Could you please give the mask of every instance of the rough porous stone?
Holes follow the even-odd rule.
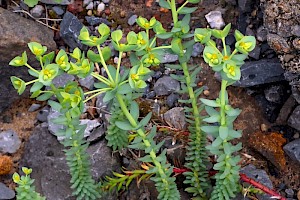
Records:
[[[20,97],[15,90],[12,85],[10,80],[10,76],[15,76],[19,77],[25,81],[31,80],[32,78],[28,73],[28,69],[25,67],[20,67],[16,68],[8,65],[9,61],[13,59],[14,57],[19,56],[25,51],[27,51],[29,62],[32,66],[37,67],[38,63],[35,58],[31,53],[27,45],[30,42],[35,41],[47,46],[48,50],[53,50],[57,47],[52,37],[54,36],[53,31],[44,26],[29,19],[26,19],[17,14],[7,10],[0,7],[0,56],[0,64],[1,68],[0,73],[0,113],[11,104],[11,103],[20,98]],[[29,92],[26,90],[23,97],[28,96]]]
[[[83,25],[78,19],[76,16],[69,12],[66,12],[60,25],[60,35],[61,37],[68,46],[73,49],[77,47],[78,47],[83,50],[85,50],[87,47],[81,43],[78,37],[83,26]]]
[[[0,133],[0,152],[7,153],[15,153],[19,148],[21,144],[21,140],[19,139],[18,135],[15,131],[11,130],[7,130]]]
[[[178,81],[169,76],[164,76],[160,78],[156,81],[156,82],[153,88],[157,96],[169,95],[170,94],[173,92],[178,92],[180,89],[180,85]]]
[[[182,107],[175,107],[165,113],[164,112],[163,118],[164,116],[164,121],[170,126],[180,130],[184,130],[186,128],[186,124],[184,110]]]
[[[291,115],[288,120],[288,125],[289,125],[294,128],[298,130],[299,132],[300,130],[300,105],[296,107]]]
[[[284,151],[288,154],[290,158],[296,161],[300,164],[300,139],[297,139],[287,144],[283,147]]]
[[[258,85],[275,82],[284,80],[284,71],[281,66],[280,62],[276,60],[269,60],[265,59],[267,60],[254,61],[246,62],[241,68],[241,79],[234,84],[235,86],[244,87],[248,87]]]
[[[11,189],[7,187],[7,186],[0,182],[0,200],[6,200],[13,199],[15,196],[15,192]]]
[[[69,183],[71,176],[70,176],[68,167],[66,163],[63,147],[56,139],[57,138],[48,132],[47,128],[37,127],[25,145],[24,155],[20,162],[20,166],[30,166],[33,170],[31,177],[35,180],[34,184],[37,190],[48,199],[63,200],[73,200],[76,198],[71,195],[70,183]],[[101,178],[120,168],[119,162],[117,158],[112,156],[111,150],[106,146],[106,142],[103,140],[89,147],[87,152],[91,157],[91,171],[94,179],[97,181]]]

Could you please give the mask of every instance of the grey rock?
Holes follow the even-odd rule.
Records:
[[[155,95],[155,91],[151,91],[147,93],[146,92],[145,98],[147,99],[151,99],[155,98],[156,94]]]
[[[135,24],[136,23],[137,15],[133,15],[130,17],[129,18],[127,23],[131,26]]]
[[[290,53],[292,50],[287,41],[287,39],[280,36],[276,34],[269,34],[268,33],[267,38],[268,43],[272,49],[274,49],[275,52],[279,54]]]
[[[158,79],[162,76],[163,73],[160,71],[156,71],[152,76],[153,78]]]
[[[93,1],[92,3],[91,1],[86,7],[87,10],[89,10],[93,9],[94,5]]]
[[[288,125],[300,131],[300,105],[296,107],[291,115],[288,120]]]
[[[37,5],[33,7],[30,12],[32,16],[36,18],[40,18],[42,15],[44,11],[44,7],[41,5]]]
[[[229,34],[225,39],[226,44],[230,46],[233,45],[234,45],[235,41],[236,42],[235,38],[233,34]]]
[[[266,98],[269,102],[276,103],[282,103],[283,100],[282,97],[284,93],[284,89],[283,85],[273,85],[269,87],[264,90],[264,93]]]
[[[0,133],[0,152],[7,153],[16,153],[19,148],[21,144],[21,142],[19,138],[17,133],[15,131],[11,130],[7,130]]]
[[[51,121],[59,117],[61,114],[57,111],[51,108],[50,109],[49,113],[47,117],[48,123],[48,129],[54,136],[59,130],[64,129],[64,126],[62,125],[56,124]],[[59,140],[63,139],[64,138],[60,138]]]
[[[213,11],[209,12],[209,13],[205,15],[205,17],[211,28],[213,28],[220,29],[224,27],[225,25],[224,19],[222,17],[222,13],[219,11]]]
[[[297,103],[291,94],[290,96],[283,105],[276,120],[276,123],[279,124],[286,124],[290,115],[297,104]]]
[[[102,139],[105,135],[106,129],[104,125],[105,124],[101,124],[101,125],[94,129],[90,134],[87,139],[87,141],[92,142],[98,141],[98,140]]]
[[[93,76],[90,75],[84,78],[79,79],[79,82],[81,86],[85,87],[90,90],[93,89],[94,83],[95,81]]]
[[[93,25],[98,25],[102,23],[106,24],[107,25],[111,25],[111,24],[107,19],[93,16],[86,16],[85,18],[90,25],[95,26]]]
[[[103,11],[104,11],[105,7],[105,5],[102,1],[100,4],[98,4],[97,8],[97,12],[100,13]]]
[[[111,0],[102,0],[103,3],[108,4],[110,1]]]
[[[284,80],[284,75],[283,77],[284,72],[279,61],[275,60],[271,60],[265,59],[266,60],[254,61],[246,62],[241,68],[241,79],[234,84],[235,86],[244,87],[248,87],[258,85],[275,82]]]
[[[28,110],[29,112],[33,112],[39,109],[41,106],[40,104],[34,104],[36,103],[32,104]]]
[[[231,200],[251,200],[246,196],[245,198],[243,194],[239,193],[238,193],[236,197]]]
[[[178,101],[179,97],[179,95],[177,94],[172,93],[167,97],[166,102],[167,105],[169,105],[167,106],[171,108],[174,107],[175,103]]]
[[[89,3],[93,1],[94,0],[83,0],[83,5],[84,7],[89,4]]]
[[[84,137],[88,137],[90,136],[92,131],[96,128],[101,125],[99,121],[96,119],[92,120],[86,119],[82,119],[81,121],[80,119],[80,124],[83,125],[87,125],[87,126],[84,133]]]
[[[249,54],[249,57],[254,58],[256,60],[258,60],[260,57],[261,47],[257,45]]]
[[[24,155],[20,162],[20,166],[30,166],[33,170],[31,177],[35,180],[34,185],[36,186],[36,190],[48,199],[63,200],[74,200],[70,186],[71,186],[69,182],[71,177],[69,173],[69,169],[66,163],[65,156],[63,152],[64,147],[58,142],[54,136],[50,134],[46,128],[36,127],[29,139],[29,141],[25,144]],[[111,171],[115,171],[120,168],[120,166],[118,158],[112,156],[112,152],[106,145],[105,139],[92,146],[88,147],[87,153],[91,156],[91,170],[93,178],[97,181],[106,175],[110,175]],[[117,199],[116,195],[113,199]]]
[[[47,122],[48,119],[47,118],[49,114],[50,108],[51,107],[47,106],[45,107],[38,112],[37,117],[36,117],[38,121],[43,122]]]
[[[200,55],[203,51],[204,50],[204,46],[203,45],[199,43],[195,43],[193,46],[192,58],[193,57],[195,57],[200,56]]]
[[[285,193],[287,194],[287,197],[291,197],[291,199],[294,195],[294,193],[293,189],[288,188],[290,189],[285,189]]]
[[[252,6],[250,6],[254,3],[250,0],[238,0],[238,5],[240,10],[244,13],[251,12]]]
[[[178,59],[178,55],[173,54],[168,52],[169,51],[163,51],[165,52],[163,57],[161,61],[161,63],[169,63],[176,62]]]
[[[72,75],[65,73],[62,74],[54,78],[52,82],[55,86],[56,87],[64,87],[67,83],[75,80],[75,77]]]
[[[82,30],[83,25],[78,19],[78,18],[71,13],[70,12],[66,12],[60,25],[60,35],[61,37],[68,46],[73,49],[77,47],[78,47],[83,50],[87,49],[86,48],[86,46],[82,44],[78,38],[81,28]]]
[[[300,25],[296,25],[292,27],[292,34],[298,37],[300,37]]]
[[[268,31],[265,27],[261,26],[257,29],[257,32],[256,37],[258,41],[263,42],[267,41],[267,37]]]
[[[300,139],[297,139],[295,140],[291,142],[290,142],[283,147],[284,150],[290,158],[296,161],[300,164]]]
[[[0,42],[0,64],[1,68],[0,73],[0,113],[6,108],[10,106],[11,103],[20,98],[21,98],[13,87],[10,80],[10,76],[16,76],[26,81],[32,80],[32,76],[28,75],[28,69],[25,67],[20,67],[16,68],[8,65],[8,64],[14,57],[19,56],[25,51],[27,51],[28,58],[28,62],[34,67],[40,66],[36,60],[35,56],[31,54],[27,45],[34,38],[35,41],[40,43],[47,47],[49,51],[56,49],[56,45],[53,39],[53,31],[42,25],[30,19],[27,19],[6,9],[0,8],[0,35],[1,33]],[[22,97],[25,97],[29,95],[29,91],[27,89]]]
[[[292,94],[294,98],[298,103],[299,105],[300,103],[300,92],[298,88],[297,90],[297,88],[292,86],[291,88],[292,90]]]
[[[105,102],[104,103],[103,99],[105,95],[103,92],[102,94],[98,95],[97,98],[96,103],[97,111],[100,116],[101,117],[103,113],[103,110],[105,114],[105,111],[109,111],[110,110],[110,106]]]
[[[15,196],[15,192],[11,189],[7,187],[7,186],[0,182],[0,200],[6,200],[13,199]]]
[[[178,81],[174,79],[169,76],[163,76],[163,77],[158,79],[156,83],[154,84],[154,88],[153,88],[157,96],[162,96],[171,94],[173,92],[178,92],[180,89],[180,85]]]
[[[42,3],[49,4],[54,5],[52,4],[59,5],[68,5],[74,2],[74,0],[63,0],[59,1],[55,0],[41,0]]]
[[[52,9],[56,14],[60,16],[64,14],[64,10],[59,6],[56,6],[52,7]]]
[[[271,189],[273,189],[273,185],[272,182],[269,177],[265,171],[260,169],[256,169],[254,165],[251,164],[244,167],[240,170],[240,173],[242,173],[246,175],[250,178],[258,182]],[[262,194],[264,195],[258,195],[258,199],[263,200],[272,200],[271,196],[266,194]]]
[[[175,107],[165,113],[164,112],[163,118],[164,116],[164,121],[170,126],[180,130],[184,130],[186,127],[185,115],[184,110],[182,107]]]

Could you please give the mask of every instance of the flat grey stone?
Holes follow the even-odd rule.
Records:
[[[129,25],[131,26],[135,24],[136,23],[137,15],[131,15],[133,16],[129,17],[128,22]]]
[[[76,198],[72,194],[70,187],[70,181],[71,177],[69,173],[69,169],[66,163],[64,152],[63,153],[64,147],[57,141],[56,137],[49,133],[48,128],[36,127],[25,146],[24,155],[20,162],[20,167],[25,166],[30,166],[33,170],[31,177],[36,180],[34,183],[36,190],[50,200],[75,200]],[[103,178],[107,175],[111,175],[111,172],[120,169],[120,164],[118,158],[114,157],[110,149],[106,145],[105,139],[87,148],[87,153],[92,157],[90,158],[91,164],[91,173],[96,182]],[[115,195],[113,199],[118,199]]]
[[[11,130],[7,130],[0,133],[0,152],[7,153],[15,153],[19,148],[21,144],[21,142],[18,135],[15,131]]]
[[[48,4],[63,5],[68,5],[74,2],[74,0],[39,0],[43,3]]]
[[[300,130],[300,105],[296,107],[293,112],[290,116],[288,120],[288,125],[298,130],[299,132]]]
[[[0,182],[0,200],[6,200],[13,199],[15,196],[15,192],[11,189],[7,187],[7,186]]]
[[[284,70],[283,70],[279,61],[271,59],[272,60],[264,59],[266,60],[254,61],[246,62],[241,68],[241,79],[232,85],[242,87],[247,87],[264,84],[269,83],[276,82],[284,80]]]
[[[242,173],[246,175],[250,178],[262,184],[270,189],[273,189],[273,185],[271,180],[270,179],[268,175],[265,171],[260,169],[255,169],[257,168],[253,165],[251,164],[244,167],[240,170],[240,173]],[[258,199],[263,200],[273,200],[273,199],[270,195],[264,194],[260,195],[258,195]]]
[[[180,85],[178,81],[169,76],[164,76],[160,78],[159,78],[154,85],[154,88],[153,88],[157,96],[162,96],[171,94],[173,92],[178,92],[180,89]]]
[[[60,25],[60,35],[61,37],[68,46],[73,49],[77,47],[78,47],[83,50],[85,50],[87,47],[81,43],[78,37],[80,34],[80,30],[82,29],[83,25],[78,19],[76,16],[71,13],[67,11],[64,16],[62,21]]]
[[[284,151],[287,153],[290,158],[296,161],[300,164],[300,139],[298,139],[294,140],[295,141],[290,142],[283,147]]]

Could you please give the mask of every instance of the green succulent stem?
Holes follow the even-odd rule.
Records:
[[[175,25],[178,21],[178,13],[176,7],[176,0],[171,0],[171,2],[169,2],[171,7],[172,16],[173,20],[173,22]]]
[[[225,56],[227,56],[227,50],[226,46],[225,37],[221,38],[223,46]]]
[[[101,50],[100,45],[97,45],[97,47],[101,61],[101,63],[105,70],[108,76],[110,81],[112,82],[110,83],[114,83],[114,80],[111,75],[108,69],[107,65],[105,61]]]
[[[119,51],[119,56],[117,65],[117,69],[115,83],[117,84],[119,81],[119,75],[121,63],[123,52],[121,51]]]
[[[158,170],[157,171],[164,185],[162,186],[160,186],[160,188],[164,188],[164,191],[169,191],[170,189],[170,185],[166,178],[167,177],[168,177],[165,172],[166,170],[168,170],[163,168],[161,163],[158,160],[154,149],[152,149],[149,153],[150,156],[153,163]],[[119,94],[116,94],[116,98],[117,98],[119,104],[122,111],[125,115],[130,123],[133,127],[137,127],[138,125],[137,121],[136,121],[130,113],[123,99],[123,96]],[[141,137],[144,144],[147,148],[150,147],[151,147],[151,143],[147,138],[145,133],[140,127],[137,131],[137,134]]]
[[[104,83],[107,85],[110,85],[111,84],[109,80],[106,78],[94,72],[92,72],[91,75],[95,78]]]
[[[30,81],[25,83],[26,86],[36,82],[39,80],[37,79]]]
[[[220,94],[221,92],[220,99],[221,106],[220,109],[221,125],[222,126],[226,126],[226,115],[225,111],[226,101],[225,93],[226,95],[226,89],[228,81],[224,80],[222,80],[221,85],[221,89]]]
[[[38,74],[39,74],[39,71],[38,71],[32,67],[27,63],[24,65],[27,67]]]
[[[38,56],[39,62],[40,60],[40,64],[42,68],[43,69],[44,69],[44,65],[42,60],[42,56]]]
[[[161,46],[153,48],[152,50],[165,49],[170,49],[173,47],[170,45],[166,46]]]
[[[152,47],[155,42],[157,38],[156,36],[155,36],[149,45],[150,49]],[[148,38],[149,40],[149,37]]]
[[[185,8],[183,7],[189,3],[187,0],[185,3],[180,6],[177,10],[177,13],[179,13],[182,8]]]
[[[232,60],[231,59],[236,53],[238,53],[238,50],[236,48],[231,54],[228,60]]]
[[[189,96],[192,101],[193,114],[195,118],[195,125],[197,136],[197,138],[201,139],[201,130],[200,126],[201,122],[199,114],[199,110],[197,105],[197,101],[195,97],[194,91],[192,87],[190,87],[191,83],[191,80],[190,75],[188,69],[187,63],[181,63],[182,68],[183,70],[187,85]]]

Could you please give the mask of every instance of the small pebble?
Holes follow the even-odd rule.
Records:
[[[300,200],[300,189],[297,194],[297,196],[298,200]]]
[[[42,13],[43,15],[44,7],[41,5],[37,5],[33,8],[32,8],[30,12],[31,12],[32,16],[37,18],[41,17]]]
[[[98,6],[97,8],[97,12],[100,13],[103,11],[104,11],[105,7],[105,5],[102,1]]]
[[[92,10],[88,10],[87,14],[88,16],[92,16],[93,13]]]
[[[126,13],[123,9],[120,13],[120,17],[123,18],[126,16]]]
[[[84,7],[88,5],[89,3],[93,1],[94,0],[83,0],[83,5]]]
[[[261,127],[261,131],[265,132],[268,131],[268,126],[265,124],[261,124],[260,129]]]
[[[137,15],[132,15],[128,20],[128,24],[131,26],[135,24],[136,23]]]
[[[209,96],[210,94],[209,90],[204,90],[203,93],[205,96]]]
[[[92,3],[91,1],[86,7],[87,10],[89,10],[93,9],[94,5],[93,1]]]
[[[114,63],[117,64],[119,59],[118,57],[114,57]]]
[[[52,10],[58,15],[59,15],[59,16],[64,14],[64,10],[59,6],[55,6],[51,8],[53,9]]]
[[[205,14],[205,17],[207,21],[210,25],[211,28],[222,29],[220,28],[224,27],[225,23],[222,17],[222,15],[220,11],[213,11],[209,12],[206,16]]]
[[[106,9],[104,10],[106,11],[104,11],[107,16],[108,14],[108,17],[111,13],[110,9],[108,8]]]
[[[296,139],[300,138],[299,137],[299,133],[296,133],[296,135],[295,133],[293,137]]]
[[[29,112],[33,112],[39,109],[41,106],[40,104],[32,104],[28,110]]]
[[[4,175],[9,174],[12,169],[13,165],[13,161],[12,161],[11,157],[4,155],[5,156],[0,156],[0,175]]]
[[[102,0],[103,3],[108,4],[110,1],[111,0]]]
[[[294,192],[293,189],[285,189],[285,193],[287,194],[287,197],[293,197],[294,196]]]

